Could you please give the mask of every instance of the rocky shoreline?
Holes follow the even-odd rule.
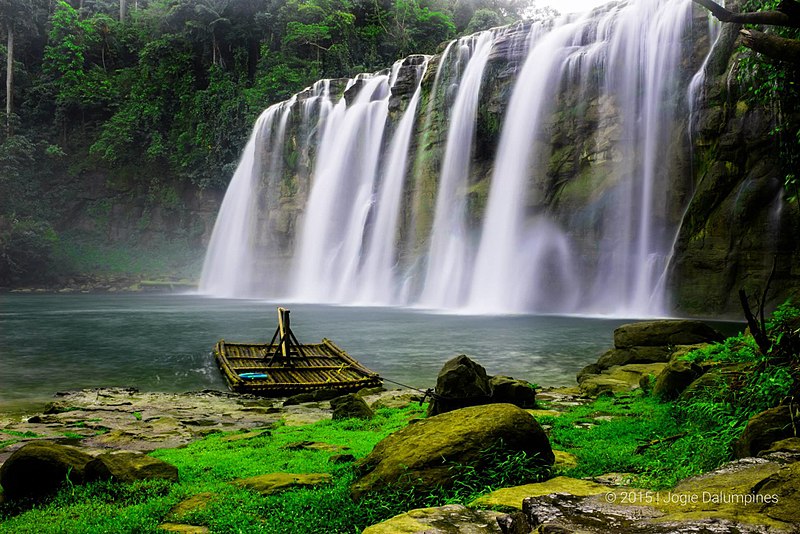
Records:
[[[150,279],[139,276],[115,275],[104,276],[94,275],[92,276],[74,276],[65,280],[39,286],[5,287],[0,287],[0,293],[23,294],[71,294],[80,293],[84,294],[95,293],[161,293],[193,291],[197,289],[197,281],[175,277]]]
[[[483,368],[463,355],[452,359],[441,370],[427,419],[417,420],[379,442],[368,456],[359,459],[345,454],[360,477],[349,490],[356,499],[385,484],[398,484],[407,472],[436,486],[458,478],[452,468],[478,461],[468,450],[478,451],[498,435],[507,438],[506,449],[529,451],[543,459],[552,475],[546,480],[489,492],[470,503],[412,510],[365,529],[367,534],[437,532],[459,532],[516,534],[534,532],[637,533],[705,532],[714,533],[790,533],[800,531],[800,438],[775,429],[775,422],[795,417],[796,407],[782,405],[755,416],[735,446],[737,459],[705,474],[684,479],[668,490],[647,490],[631,485],[631,474],[611,473],[585,478],[571,478],[563,474],[578,464],[577,456],[552,448],[546,436],[550,428],[537,420],[555,420],[603,395],[625,394],[635,389],[661,388],[659,395],[673,399],[711,369],[678,366],[682,353],[722,337],[701,323],[685,321],[661,321],[622,326],[615,332],[614,347],[578,375],[578,387],[533,389],[525,381],[487,376]],[[378,407],[401,408],[426,400],[418,390],[377,388],[343,396],[306,395],[287,399],[274,399],[210,390],[178,394],[142,392],[132,388],[101,388],[60,392],[42,413],[27,417],[0,415],[0,465],[26,446],[51,443],[80,451],[91,465],[127,455],[140,462],[144,452],[180,447],[220,431],[235,441],[259,438],[278,426],[301,426],[324,420],[351,417],[357,412],[336,413],[358,407],[357,417],[369,418]],[[263,494],[306,484],[299,474],[287,483],[276,472],[239,482]],[[208,532],[205,526],[162,524],[161,530]],[[578,423],[590,427],[612,416],[596,412]],[[330,475],[308,475],[322,477],[315,483],[330,484]],[[301,443],[302,448],[327,446],[323,443]],[[519,439],[513,438],[518,429],[530,426]],[[448,451],[449,467],[443,467],[444,452]]]

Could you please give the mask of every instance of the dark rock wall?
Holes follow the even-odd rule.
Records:
[[[737,291],[743,287],[750,295],[762,293],[775,260],[775,272],[767,302],[771,307],[791,297],[800,298],[800,208],[784,200],[783,175],[777,140],[772,131],[776,123],[775,110],[749,105],[742,97],[736,78],[739,57],[735,42],[738,26],[727,25],[708,65],[703,93],[694,120],[693,151],[694,189],[680,228],[674,251],[670,283],[674,309],[679,313],[709,315],[741,315]]]

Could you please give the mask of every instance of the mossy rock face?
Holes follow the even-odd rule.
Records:
[[[444,507],[416,509],[396,516],[386,521],[369,527],[364,530],[362,534],[417,534],[424,532],[447,534],[458,534],[462,533],[479,534],[499,534],[503,532],[498,523],[498,519],[502,519],[506,514],[483,510],[474,510],[461,505],[448,505]]]
[[[435,396],[428,409],[428,416],[438,415],[456,409],[483,404],[490,402],[492,391],[488,375],[483,367],[463,354],[453,358],[445,363],[438,375],[435,390]]]
[[[671,360],[666,367],[658,376],[655,384],[653,388],[653,394],[664,399],[675,399],[693,382],[703,373],[702,368],[696,364],[685,360]]]
[[[92,456],[76,448],[62,445],[48,441],[35,441],[26,444],[12,454],[0,468],[0,480],[5,498],[9,499],[26,498],[41,498],[56,491],[67,481],[73,484],[82,484],[85,479],[85,471],[87,464],[93,460]]]
[[[419,421],[392,434],[377,444],[371,453],[356,464],[360,477],[351,487],[351,492],[355,499],[366,493],[376,491],[389,487],[416,487],[451,486],[461,474],[461,468],[484,469],[492,459],[487,457],[487,449],[502,446],[502,450],[511,453],[524,452],[530,457],[538,458],[542,465],[553,465],[555,458],[548,439],[542,428],[531,415],[524,410],[509,404],[491,404],[460,409]]]

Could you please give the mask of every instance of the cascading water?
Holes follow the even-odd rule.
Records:
[[[469,275],[470,257],[470,247],[466,224],[466,190],[472,152],[479,95],[484,70],[489,58],[495,35],[492,30],[459,40],[459,53],[467,65],[459,83],[458,92],[452,107],[444,161],[438,187],[434,221],[432,227],[424,285],[420,301],[421,305],[441,308],[453,308],[462,304]]]
[[[268,158],[269,179],[264,197],[272,208],[278,196],[276,178],[281,171],[281,160],[273,154],[282,152],[288,116],[295,101],[294,99],[271,106],[258,119],[224,198],[212,235],[204,263],[199,286],[200,293],[229,297],[247,297],[266,289],[257,282],[262,278],[261,270],[263,266],[258,260],[256,238],[258,231],[258,193],[261,189],[260,179],[264,156]]]
[[[390,72],[319,82],[290,102],[269,109],[258,122],[224,202],[209,249],[201,289],[207,293],[230,296],[271,296],[303,301],[355,304],[408,305],[483,313],[595,313],[641,316],[663,314],[663,274],[682,208],[668,189],[668,160],[688,114],[684,101],[690,75],[680,63],[690,25],[692,1],[633,0],[606,5],[590,14],[488,31],[451,42],[438,60],[435,77],[427,69],[428,59],[397,63]],[[282,243],[283,267],[259,274],[272,241]],[[497,139],[493,148],[486,145],[485,132],[492,130],[490,113],[497,113]],[[265,279],[282,280],[286,295],[267,285]],[[500,94],[481,94],[487,87],[501,88]],[[480,150],[474,140],[483,134]],[[254,215],[261,208],[271,213]]]

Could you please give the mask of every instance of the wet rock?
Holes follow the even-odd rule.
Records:
[[[792,437],[775,442],[766,450],[760,452],[757,456],[781,463],[791,463],[800,461],[800,438]]]
[[[492,404],[483,406],[469,407],[421,420],[392,434],[378,443],[369,455],[356,463],[360,477],[351,487],[351,492],[356,499],[365,493],[380,490],[388,486],[427,487],[452,485],[459,475],[461,468],[483,468],[490,459],[486,457],[485,451],[492,446],[501,446],[510,453],[524,451],[531,457],[538,457],[543,465],[553,465],[554,455],[544,431],[531,415],[518,407],[508,404]]]
[[[756,456],[761,452],[770,448],[772,444],[787,438],[795,437],[795,429],[796,421],[800,420],[800,408],[782,405],[757,414],[750,419],[742,435],[734,445],[734,450],[737,457],[742,458],[752,456]]]
[[[445,363],[438,375],[435,390],[436,397],[429,403],[428,415],[433,416],[461,408],[490,403],[492,391],[489,379],[484,368],[465,355],[459,355]]]
[[[348,394],[332,400],[331,405],[333,412],[332,419],[338,420],[354,418],[361,419],[371,419],[375,414],[363,399],[355,394]]]
[[[676,398],[698,378],[703,372],[702,368],[698,365],[685,360],[677,359],[673,359],[657,377],[653,390],[653,394],[663,399],[670,400]]]
[[[26,444],[11,455],[0,468],[0,484],[7,499],[15,499],[27,497],[40,498],[52,493],[68,480],[71,484],[82,484],[85,479],[85,467],[94,458],[82,450],[48,441],[35,441]]]
[[[333,479],[331,475],[326,473],[318,474],[312,474],[272,473],[232,481],[231,484],[241,487],[251,489],[263,495],[269,495],[295,488],[302,487],[314,487],[331,483]]]
[[[614,346],[619,349],[647,346],[661,346],[690,345],[700,343],[719,342],[725,339],[723,335],[703,322],[691,320],[659,320],[634,323],[620,326],[614,332]]]
[[[137,451],[115,451],[99,455],[85,466],[85,480],[104,480],[113,479],[120,482],[132,482],[137,480],[160,479],[176,482],[178,481],[178,470],[170,464]]]
[[[504,518],[506,514],[490,511],[470,509],[462,505],[448,505],[442,507],[418,509],[401,514],[381,523],[369,527],[364,530],[362,534],[418,534],[422,532],[441,534],[500,534],[504,532],[498,523],[498,518]]]

